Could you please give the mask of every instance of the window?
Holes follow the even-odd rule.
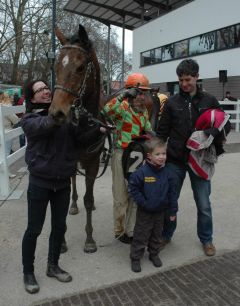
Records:
[[[214,50],[215,34],[215,32],[210,32],[212,33],[203,34],[196,37],[191,38],[189,42],[189,55],[196,55],[198,54],[207,52],[212,51]]]
[[[236,27],[232,26],[217,31],[217,47],[218,51],[220,49],[229,48],[234,46],[234,33],[235,28]]]
[[[235,26],[234,29],[234,46],[240,46],[240,24],[239,24]]]
[[[151,64],[151,60],[150,51],[145,51],[147,52],[143,52],[141,58],[141,64],[142,66],[149,65]]]
[[[174,44],[174,58],[179,58],[183,57],[188,56],[188,40],[185,40],[178,42]]]
[[[173,44],[168,44],[170,45],[167,45],[163,47],[162,48],[162,61],[170,60],[173,59]]]
[[[192,56],[214,51],[223,50],[227,48],[231,48],[240,47],[240,24],[230,26],[190,38],[186,39],[170,44],[160,47],[149,50],[141,53],[141,66],[146,66],[166,61],[183,58],[188,56]]]
[[[155,59],[156,63],[161,62],[162,53],[161,48],[157,48],[156,50],[155,48]]]

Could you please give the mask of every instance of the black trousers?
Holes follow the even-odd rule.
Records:
[[[164,216],[164,212],[148,212],[138,207],[136,217],[136,223],[134,228],[133,239],[131,246],[130,253],[130,258],[134,260],[140,260],[144,253],[146,246],[150,255],[154,256],[159,254],[160,250],[160,242],[162,235],[163,222]]]
[[[49,239],[48,263],[57,264],[60,256],[61,246],[66,228],[66,221],[70,200],[70,186],[55,191],[37,186],[33,184],[29,183],[27,194],[28,206],[28,223],[27,228],[23,237],[22,246],[22,254],[23,272],[25,274],[34,272],[34,262],[37,239],[41,232],[44,224],[48,204],[50,201],[51,213],[51,231]]]

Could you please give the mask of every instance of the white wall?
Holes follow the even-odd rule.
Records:
[[[240,0],[196,0],[186,5],[167,14],[133,31],[133,71],[140,71],[146,74],[152,83],[173,81],[177,80],[175,72],[176,67],[181,60],[176,60],[169,62],[158,64],[140,68],[140,53],[144,51],[198,35],[240,22]],[[193,57],[200,64],[200,78],[207,78],[218,77],[219,70],[228,70],[228,75],[233,76],[240,75],[240,48],[230,50],[215,52],[211,54],[207,54]]]

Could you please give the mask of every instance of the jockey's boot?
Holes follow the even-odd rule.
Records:
[[[61,269],[58,265],[50,264],[48,263],[46,274],[47,276],[51,277],[55,277],[58,281],[63,282],[68,282],[72,281],[72,276],[67,272]]]
[[[25,290],[29,293],[33,294],[38,292],[40,288],[36,280],[34,273],[30,273],[28,274],[24,274],[24,278],[23,278]]]

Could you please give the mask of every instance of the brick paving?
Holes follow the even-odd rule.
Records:
[[[94,290],[81,292],[67,297],[35,303],[34,306],[130,306],[153,306],[157,305],[168,306],[226,306],[231,305],[236,306],[240,305],[240,249],[220,256],[217,256],[162,272],[158,272],[152,275],[112,285]]]

